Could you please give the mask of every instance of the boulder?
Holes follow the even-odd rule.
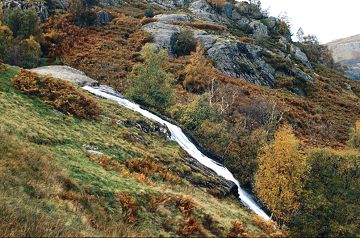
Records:
[[[156,47],[166,49],[171,55],[173,52],[173,47],[175,43],[177,34],[180,32],[181,27],[179,26],[172,25],[163,23],[164,22],[155,22],[144,25],[142,29],[147,32],[151,33],[154,38],[154,42]]]
[[[40,75],[49,76],[56,78],[62,79],[73,82],[81,86],[95,86],[100,84],[96,81],[87,76],[82,72],[73,68],[66,66],[43,66],[45,67],[41,67],[30,70]]]
[[[295,59],[299,61],[304,65],[309,68],[312,68],[312,66],[308,58],[304,52],[302,52],[300,48],[292,44],[291,44],[290,48],[290,52],[294,59]]]

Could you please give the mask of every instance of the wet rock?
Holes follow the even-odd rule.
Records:
[[[171,136],[171,134],[167,127],[158,123],[146,120],[137,120],[135,121],[131,119],[126,119],[123,123],[124,126],[129,127],[135,127],[139,129],[143,132],[147,134],[154,133],[156,133],[166,140],[170,140]]]
[[[179,176],[184,178],[193,184],[197,186],[206,188],[212,194],[219,197],[224,197],[234,193],[236,190],[236,185],[232,182],[225,179],[219,176],[214,172],[194,159],[189,157],[185,157],[182,162],[183,164],[188,166],[191,169],[191,173],[183,174],[178,174]]]

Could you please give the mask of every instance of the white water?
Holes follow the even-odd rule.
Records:
[[[270,218],[256,203],[249,194],[244,191],[240,186],[239,182],[237,181],[229,170],[218,163],[207,157],[197,149],[197,148],[187,137],[183,132],[181,128],[166,121],[154,114],[141,108],[139,105],[129,101],[125,99],[119,94],[112,90],[111,88],[103,86],[97,87],[84,86],[83,88],[93,94],[101,97],[115,101],[126,108],[130,109],[139,113],[145,117],[167,126],[171,134],[171,139],[175,141],[186,151],[194,158],[202,164],[215,172],[220,176],[228,180],[233,182],[237,185],[239,197],[243,204],[249,208],[254,212],[266,220],[270,220]]]

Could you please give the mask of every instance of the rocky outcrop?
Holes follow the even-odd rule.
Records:
[[[339,63],[347,68],[346,70],[349,77],[355,80],[360,80],[360,35],[356,35],[351,37],[338,40],[326,44],[333,53],[334,61],[337,63]]]
[[[49,76],[56,78],[67,80],[75,83],[81,86],[94,86],[99,84],[98,82],[92,79],[87,76],[82,72],[73,68],[66,66],[44,66],[46,67],[41,67],[30,70],[40,75]]]
[[[225,74],[235,78],[244,79],[254,84],[273,87],[279,74],[283,74],[285,72],[278,72],[276,65],[273,65],[264,59],[264,55],[272,55],[281,61],[288,61],[290,65],[294,65],[292,69],[286,70],[290,75],[304,81],[312,82],[313,78],[301,70],[295,63],[300,63],[311,69],[312,67],[306,55],[295,45],[291,42],[291,38],[286,35],[278,37],[278,47],[271,47],[265,48],[258,45],[242,42],[237,39],[227,31],[221,32],[216,32],[209,30],[201,30],[190,27],[193,21],[201,21],[210,24],[216,24],[244,32],[251,35],[258,40],[266,41],[279,31],[279,19],[272,17],[265,17],[262,13],[256,6],[243,2],[234,4],[228,3],[221,10],[215,9],[205,0],[197,0],[190,3],[188,8],[192,13],[174,14],[163,14],[155,16],[158,21],[147,24],[143,26],[143,30],[151,33],[154,38],[154,45],[160,48],[166,49],[170,55],[174,56],[173,48],[179,32],[186,29],[193,31],[195,38],[205,50],[205,55],[214,62],[214,66]],[[179,4],[183,7],[187,3],[176,1],[156,1],[157,3],[162,2],[166,2],[174,7]],[[179,22],[186,23],[181,25],[175,23]],[[298,90],[299,94],[304,95]]]
[[[179,8],[183,7],[192,2],[192,0],[146,0],[146,2],[150,3],[162,9],[166,9],[167,10]]]
[[[251,28],[253,32],[254,37],[259,39],[260,38],[264,38],[269,36],[268,31],[268,30],[267,26],[262,23],[258,20],[254,20],[256,21],[252,21],[249,25]]]
[[[214,172],[210,169],[203,165],[193,158],[189,157],[185,157],[181,159],[182,166],[186,166],[191,170],[186,171],[180,170],[176,168],[172,169],[177,175],[189,181],[190,183],[200,187],[207,188],[208,192],[215,196],[219,197],[223,197],[227,196],[231,194],[237,194],[237,189],[236,185],[232,182],[225,179],[219,176]]]
[[[19,8],[23,10],[31,8],[34,8],[37,13],[39,17],[42,22],[46,20],[49,16],[49,9],[45,2],[40,0],[36,1],[16,0],[3,0],[2,2],[2,6],[6,11],[6,9]],[[1,3],[0,5],[1,7]]]
[[[214,61],[216,69],[217,68],[226,74],[233,77],[245,79],[250,82],[258,85],[273,86],[275,79],[275,70],[268,64],[261,57],[263,49],[257,46],[240,42],[225,42],[219,41],[210,48],[207,52],[208,56]]]
[[[294,45],[290,45],[290,51],[291,53],[294,58],[295,59],[299,61],[304,65],[309,68],[312,68],[312,66],[308,58],[305,53],[300,50],[300,48]]]
[[[173,47],[175,43],[177,33],[180,31],[181,27],[161,22],[153,22],[143,26],[143,30],[144,30],[152,34],[155,44],[158,48],[162,48],[168,50],[169,54],[173,55]]]

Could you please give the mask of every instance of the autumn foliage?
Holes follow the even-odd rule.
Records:
[[[306,170],[306,161],[304,156],[299,149],[299,142],[289,126],[284,126],[275,133],[275,139],[273,143],[263,146],[262,153],[258,158],[258,170],[256,174],[255,181],[256,192],[260,198],[276,217],[284,221],[288,221],[297,213],[300,208],[300,203],[299,199],[303,189],[303,177]]]
[[[116,200],[121,203],[121,206],[123,211],[124,221],[128,223],[132,223],[136,222],[136,218],[138,210],[138,207],[137,202],[135,197],[134,197],[129,193],[121,193],[116,196]]]
[[[191,54],[190,63],[186,66],[184,71],[185,77],[183,84],[186,89],[191,92],[196,92],[200,93],[208,89],[213,79],[215,79],[216,75],[212,74],[213,71],[211,62],[203,57],[204,51],[198,44],[195,52]]]
[[[27,94],[39,97],[42,101],[53,106],[57,109],[65,113],[75,115],[81,118],[96,118],[99,114],[100,110],[95,100],[91,97],[84,93],[79,91],[72,83],[62,80],[49,77],[42,77],[36,74],[26,70],[22,70],[12,81],[13,85],[18,89],[26,93]]]

